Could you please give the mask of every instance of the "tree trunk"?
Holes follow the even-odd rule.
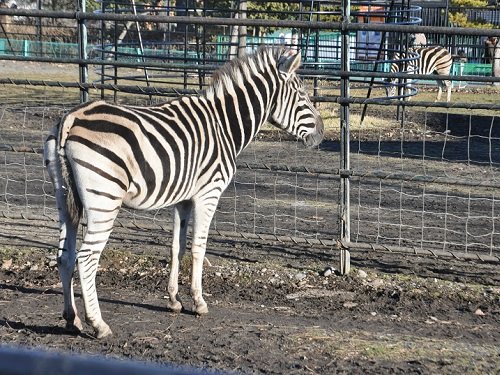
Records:
[[[237,55],[238,44],[239,26],[237,25],[233,25],[230,29],[230,36],[228,54],[228,60],[230,60],[236,57]],[[232,16],[235,20],[239,18],[239,1],[234,1],[233,4],[233,11]]]
[[[496,43],[494,44],[494,48],[492,60],[492,72],[493,77],[500,77],[500,38],[496,37]],[[500,86],[500,82],[495,82],[494,85],[496,86]]]
[[[245,25],[241,25],[239,28],[238,53],[238,57],[242,57],[246,54],[247,40],[247,28]],[[247,1],[245,0],[240,0],[239,5],[240,19],[246,19],[247,17]]]

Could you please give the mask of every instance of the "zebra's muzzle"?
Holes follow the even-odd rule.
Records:
[[[305,146],[309,148],[312,148],[319,145],[322,141],[324,136],[324,125],[322,120],[319,116],[316,121],[316,126],[313,132],[304,137],[303,141]]]

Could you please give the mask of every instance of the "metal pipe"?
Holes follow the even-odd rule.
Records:
[[[350,129],[349,124],[350,106],[349,102],[341,103],[340,118],[340,170],[344,172],[340,174],[340,202],[339,207],[340,211],[339,215],[340,229],[340,240],[345,243],[350,243],[350,145]],[[342,0],[342,12],[341,47],[341,69],[346,72],[350,72],[350,48],[349,31],[346,26],[350,23],[350,0]],[[343,274],[348,274],[350,269],[350,257],[347,249],[341,249],[340,258],[340,272]],[[350,97],[350,81],[349,74],[341,78],[341,85],[340,90],[342,98],[347,99]]]
[[[200,90],[188,89],[146,87],[135,85],[123,85],[107,84],[89,83],[83,84],[76,82],[45,81],[20,79],[0,78],[0,84],[6,85],[10,84],[15,85],[25,85],[55,87],[77,88],[94,89],[102,89],[111,90],[115,92],[122,92],[148,95],[167,96],[192,95],[200,94]],[[493,110],[500,110],[500,104],[492,104],[453,102],[432,102],[411,100],[404,104],[408,107],[443,108]],[[382,106],[394,106],[394,100],[387,99],[386,97],[369,99],[358,97],[345,98],[338,96],[314,96],[310,98],[314,102],[345,104],[374,104]]]
[[[144,49],[141,32],[140,26],[138,21],[135,22],[137,33],[138,33],[139,45],[141,53],[141,61],[145,63],[144,53]],[[149,77],[148,71],[146,66],[144,66],[144,72],[146,83],[148,87],[150,86]],[[132,1],[133,11],[133,15],[137,15],[135,0],[131,0]],[[152,99],[150,95],[150,103]]]
[[[372,72],[368,71],[348,71],[329,69],[314,70],[312,69],[299,69],[299,74],[311,78],[316,76],[321,77],[336,77],[341,78],[345,77],[356,78],[376,77],[381,78],[405,78],[417,80],[454,80],[485,83],[500,82],[500,77],[482,76],[462,76],[440,75],[430,75],[399,73]],[[148,62],[147,65],[135,62],[103,60],[58,58],[52,58],[30,57],[5,55],[0,57],[0,60],[25,61],[68,64],[106,65],[120,67],[140,68],[144,67],[164,69],[166,63],[160,63]],[[169,69],[191,70],[195,71],[202,70],[212,71],[220,68],[220,65],[179,64],[168,64]]]
[[[79,59],[83,61],[79,65],[79,82],[83,84],[87,83],[88,79],[87,49],[87,34],[86,19],[78,19],[78,26],[79,34],[78,32],[79,44]],[[80,102],[83,103],[89,101],[89,96],[88,89],[82,86],[81,85],[80,92]],[[82,12],[86,12],[86,0],[77,0],[77,5],[78,9]]]

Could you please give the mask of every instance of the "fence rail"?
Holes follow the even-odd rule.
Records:
[[[413,33],[434,33],[444,35],[471,35],[500,37],[500,29],[455,28],[413,25],[407,25],[376,23],[351,23],[350,21],[338,22],[287,20],[259,19],[248,19],[213,17],[167,16],[101,13],[57,11],[0,8],[0,15],[33,17],[38,18],[42,17],[68,19],[79,21],[87,20],[102,21],[124,21],[143,22],[172,23],[196,25],[224,25],[272,27],[280,27],[317,30],[336,30],[348,32],[353,31],[379,31]]]

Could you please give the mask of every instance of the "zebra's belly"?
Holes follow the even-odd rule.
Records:
[[[127,193],[123,200],[123,205],[130,208],[141,210],[155,210],[167,207],[178,203],[187,200],[191,199],[193,194],[191,190],[184,192],[178,192],[178,194],[174,194],[165,192],[159,192],[155,197],[151,197],[145,200],[144,198],[137,194],[135,187],[132,191],[127,192]]]
[[[183,180],[184,182],[178,185],[173,189],[159,190],[154,194],[145,197],[142,192],[146,191],[142,189],[137,185],[132,183],[123,200],[123,205],[134,209],[145,210],[154,210],[164,208],[185,201],[190,200],[195,201],[200,200],[208,200],[218,202],[218,200],[226,188],[234,173],[234,169],[231,169],[229,175],[223,175],[217,166],[213,166],[203,175],[196,175],[196,177],[190,180]]]

